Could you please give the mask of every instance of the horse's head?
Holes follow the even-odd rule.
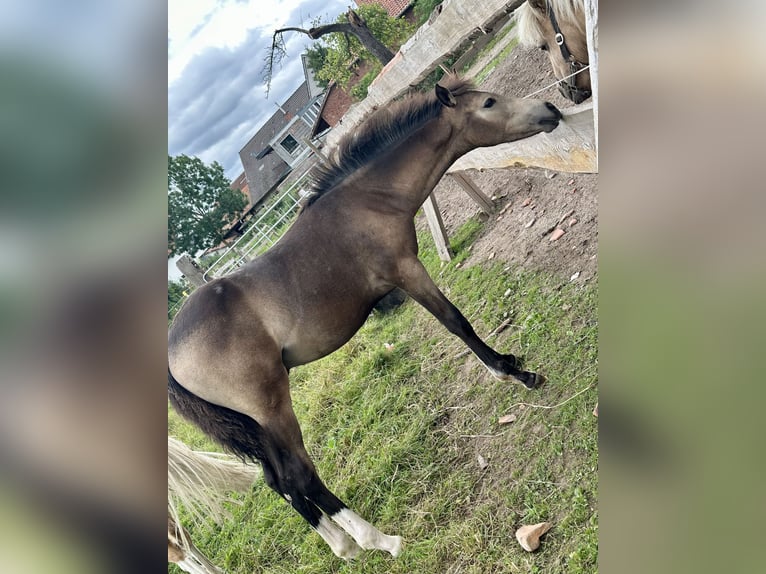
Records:
[[[518,9],[519,38],[522,44],[537,47],[547,52],[555,75],[559,80],[558,88],[562,95],[578,104],[591,96],[591,84],[589,70],[578,71],[589,63],[585,25],[585,19],[582,0],[529,0]],[[579,71],[575,76],[567,77]]]
[[[468,89],[452,89],[438,85],[435,89],[437,98],[444,107],[441,116],[450,123],[453,131],[471,148],[491,146],[524,138],[542,132],[550,132],[557,127],[562,114],[553,104],[542,100],[513,98],[498,94]]]

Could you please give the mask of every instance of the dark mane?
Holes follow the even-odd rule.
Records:
[[[320,196],[330,191],[349,175],[370,162],[382,152],[389,150],[441,113],[442,105],[437,99],[434,92],[417,94],[389,104],[373,113],[356,129],[343,136],[338,145],[337,160],[330,160],[330,164],[317,166],[312,173],[313,184],[311,190],[312,194],[304,207],[308,207]],[[460,95],[475,88],[471,82],[450,74],[442,79],[439,83],[450,90],[455,95]]]

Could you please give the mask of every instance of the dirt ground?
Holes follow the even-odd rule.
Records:
[[[494,199],[495,211],[487,220],[479,238],[473,243],[467,265],[472,265],[492,259],[518,265],[526,270],[545,271],[582,283],[596,280],[598,227],[597,174],[571,174],[532,168],[519,169],[504,169],[472,170],[465,172],[486,195]],[[540,50],[517,48],[489,74],[481,84],[482,89],[522,97],[555,81],[547,56]],[[436,197],[448,234],[452,233],[470,217],[480,214],[479,206],[447,175],[435,188]],[[574,105],[553,87],[536,96],[548,100],[561,109]],[[550,241],[556,226],[565,232],[558,240]],[[419,225],[426,224],[423,217]]]

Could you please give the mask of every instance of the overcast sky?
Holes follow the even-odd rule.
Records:
[[[276,103],[283,103],[304,80],[300,55],[312,42],[307,36],[297,33],[285,34],[287,53],[281,68],[276,68],[267,100],[261,74],[274,30],[286,26],[310,27],[314,18],[321,17],[323,22],[333,21],[352,4],[349,0],[168,0],[168,154],[175,155],[184,154],[201,158],[206,163],[218,162],[224,167],[227,178],[233,180],[243,171],[238,152],[276,110]],[[168,263],[168,277],[177,280],[182,276],[171,259]]]
[[[267,100],[261,74],[274,29],[286,26],[310,27],[314,18],[322,17],[323,21],[332,21],[352,3],[347,0],[168,0],[168,150],[171,155],[185,154],[199,157],[206,163],[217,161],[224,166],[227,178],[234,180],[243,170],[238,153],[257,130],[276,110],[276,102],[282,103],[304,81],[300,55],[312,41],[306,36],[295,32],[285,35],[288,56],[274,75],[270,94]]]

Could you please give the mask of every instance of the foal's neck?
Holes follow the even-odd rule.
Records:
[[[437,119],[428,123],[387,153],[383,161],[379,161],[369,166],[366,176],[370,181],[381,182],[377,187],[385,186],[387,192],[402,200],[413,217],[428,196],[454,161],[469,151],[464,144],[459,143],[460,138],[454,137],[452,126]]]

